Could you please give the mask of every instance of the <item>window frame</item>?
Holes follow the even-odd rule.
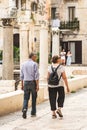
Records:
[[[52,20],[56,19],[56,7],[52,7],[51,10],[51,18]]]
[[[75,6],[69,6],[68,9],[68,17],[69,21],[73,21],[75,18],[75,10],[76,10]]]

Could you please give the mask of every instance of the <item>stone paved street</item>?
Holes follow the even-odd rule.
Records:
[[[0,117],[0,130],[87,130],[87,88],[85,88],[83,89],[78,91],[78,92],[67,95],[66,96],[65,104],[62,112],[63,112],[64,117],[65,118],[61,119],[59,117],[56,119],[51,119],[51,114],[49,104],[49,102],[47,101],[43,103],[38,105],[37,108],[38,112],[37,113],[37,117],[30,117],[30,108],[28,111],[28,115],[27,119],[22,119],[21,114],[22,114],[21,111],[10,114],[6,116]]]

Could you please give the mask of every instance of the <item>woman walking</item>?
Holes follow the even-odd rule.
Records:
[[[48,70],[48,75],[47,77],[48,81],[48,85],[49,99],[51,109],[52,113],[52,117],[53,119],[57,118],[56,112],[59,116],[59,117],[63,117],[63,115],[61,111],[61,107],[62,109],[63,107],[65,96],[64,85],[64,81],[67,89],[67,92],[69,92],[69,89],[67,79],[65,72],[64,66],[62,65],[61,64],[61,58],[56,55],[54,57],[53,55],[52,62],[52,63]],[[50,85],[49,83],[49,79],[52,72],[53,71],[55,71],[55,69],[59,78],[59,84],[57,85]],[[56,100],[57,102],[57,108],[56,105]]]

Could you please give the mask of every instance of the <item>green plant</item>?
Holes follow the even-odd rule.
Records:
[[[34,14],[32,12],[31,15],[30,20],[31,18],[34,24],[35,24]]]
[[[39,65],[40,58],[40,54],[41,53],[37,52],[37,57],[36,61]],[[50,53],[48,57],[48,63],[51,63],[52,55],[52,53]]]
[[[74,78],[74,77],[75,76],[71,75],[67,78],[71,79]]]
[[[37,52],[37,57],[36,61],[39,65],[39,60],[40,54],[41,53]]]
[[[13,52],[14,56],[13,54],[14,58],[14,61],[19,61],[20,57],[20,51],[18,47],[14,46],[14,52],[13,50],[14,54]]]
[[[0,50],[0,60],[2,60],[3,52],[4,51]]]
[[[84,88],[87,88],[87,86],[84,86]]]
[[[75,77],[74,76],[70,76],[71,79]]]
[[[52,53],[50,53],[48,57],[48,63],[51,63],[52,55]]]
[[[75,16],[74,21],[78,21],[78,18],[76,17]]]
[[[76,91],[74,90],[72,90],[71,93],[76,93]]]

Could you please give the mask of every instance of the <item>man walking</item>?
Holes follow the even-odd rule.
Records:
[[[29,56],[29,60],[28,60],[25,62],[23,64],[21,68],[20,75],[21,82],[22,84],[22,88],[20,89],[24,90],[24,96],[23,107],[22,111],[23,113],[22,117],[26,119],[27,116],[28,102],[30,98],[30,93],[32,96],[32,105],[31,114],[32,118],[34,116],[36,116],[36,104],[37,92],[39,89],[39,75],[38,66],[36,62],[35,63],[36,57],[37,56],[33,53],[32,52]]]

